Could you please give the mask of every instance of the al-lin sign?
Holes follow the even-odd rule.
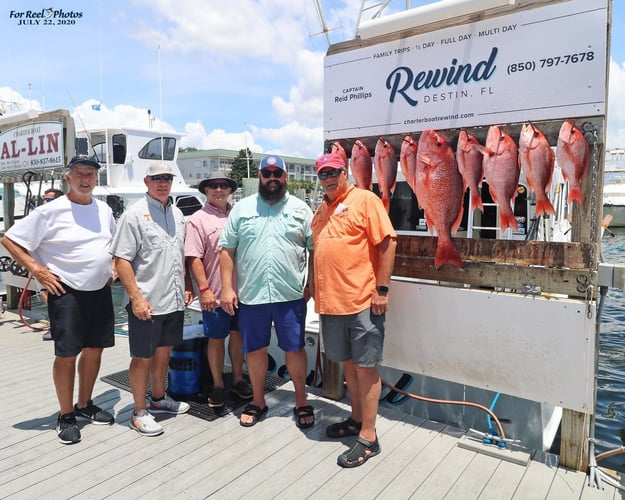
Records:
[[[37,122],[9,129],[0,134],[0,174],[22,171],[59,168],[64,166],[63,124],[59,122],[52,121],[48,122]]]

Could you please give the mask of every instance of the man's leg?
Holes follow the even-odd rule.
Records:
[[[148,380],[152,358],[132,358],[129,369],[129,378],[135,406],[134,411],[137,412],[142,409],[146,409],[146,397]]]
[[[376,437],[375,425],[378,409],[379,400],[381,392],[381,381],[377,367],[361,367],[354,365],[358,386],[359,392],[357,396],[362,414],[362,427],[359,436],[369,441],[375,441]],[[352,396],[352,403],[353,405],[354,396]]]
[[[213,387],[224,387],[223,374],[225,350],[225,339],[217,338],[219,339],[210,338],[208,342],[208,354],[207,354],[209,366],[213,380]]]
[[[169,364],[170,354],[173,348],[172,346],[161,346],[157,348],[152,360],[153,360],[150,367],[150,373],[152,380],[152,395],[153,399],[159,399],[165,396],[165,385],[167,377]]]
[[[242,379],[243,353],[242,350],[242,336],[239,330],[231,330],[230,332],[228,344],[228,350],[231,362],[233,379],[232,378],[234,384]]]
[[[268,361],[267,348],[265,347],[255,351],[247,353],[247,366],[253,393],[253,397],[251,404],[257,406],[261,409],[265,407],[264,386],[268,365]],[[240,419],[242,423],[249,424],[253,422],[253,417],[248,415],[242,414]]]
[[[77,404],[78,408],[85,408],[92,397],[93,388],[99,372],[103,348],[83,348],[80,355],[78,362],[79,388]]]
[[[75,372],[76,357],[62,357],[56,356],[53,366],[53,378],[60,407],[61,416],[73,412],[73,399]]]

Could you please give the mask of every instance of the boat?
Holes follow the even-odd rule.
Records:
[[[603,196],[603,217],[610,216],[612,217],[609,227],[625,227],[625,148],[608,149],[605,154],[605,162]]]

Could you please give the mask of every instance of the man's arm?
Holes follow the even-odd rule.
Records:
[[[138,319],[147,320],[151,318],[152,310],[153,310],[151,305],[145,298],[138,287],[135,277],[135,274],[130,261],[124,259],[119,257],[115,257],[115,264],[119,278],[123,285],[129,297],[133,313]]]
[[[307,302],[311,297],[314,298],[314,251],[308,249],[308,274],[307,278],[306,287],[304,291],[304,297]]]
[[[187,265],[198,287],[198,296],[202,310],[214,310],[217,306],[217,301],[213,290],[209,288],[207,276],[202,259],[195,256],[190,256],[186,258]]]
[[[23,247],[6,236],[4,236],[0,241],[15,260],[21,265],[27,268],[39,283],[43,287],[50,293],[57,295],[61,295],[66,293],[58,277],[51,272],[47,267],[45,267],[35,260],[29,252]]]
[[[238,301],[236,293],[233,287],[233,283],[234,261],[236,253],[236,248],[222,248],[220,255],[220,271],[222,284],[221,301],[221,307],[231,315],[234,315],[234,309],[238,307]]]
[[[378,270],[376,276],[376,284],[379,285],[389,286],[395,259],[395,254],[397,243],[396,237],[387,236],[381,243],[376,246],[378,253]],[[376,289],[372,295],[371,309],[373,314],[379,315],[385,313],[388,307],[388,293],[379,293]]]

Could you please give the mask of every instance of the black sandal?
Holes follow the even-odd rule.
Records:
[[[264,418],[268,410],[267,406],[261,409],[260,407],[252,404],[245,405],[242,415],[252,416],[252,422],[245,422],[245,423],[240,420],[240,425],[244,427],[251,427]]]
[[[315,424],[314,417],[314,408],[309,405],[305,405],[307,406],[294,407],[293,412],[295,416],[296,422],[297,427],[301,429],[306,429],[311,427]],[[306,422],[306,417],[311,417],[313,418],[311,422]]]
[[[345,468],[353,468],[364,464],[369,459],[379,454],[381,450],[377,437],[375,441],[373,442],[366,440],[360,437],[357,437],[355,442],[349,450],[338,457],[337,462],[338,465]]]
[[[326,433],[327,437],[332,438],[341,438],[347,436],[357,436],[361,430],[362,424],[355,421],[350,417],[344,421],[329,425],[326,429]]]

